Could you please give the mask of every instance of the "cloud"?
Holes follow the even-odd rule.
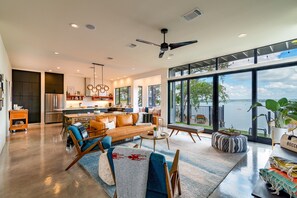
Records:
[[[269,84],[265,86],[265,88],[276,89],[296,89],[297,87],[296,85],[291,84],[287,84],[283,82],[273,82],[269,83]]]
[[[231,85],[226,83],[222,85],[226,88],[226,91],[229,97],[229,99],[250,99],[251,97],[251,87],[249,87],[242,85]]]

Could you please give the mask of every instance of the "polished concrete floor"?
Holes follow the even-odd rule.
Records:
[[[11,135],[0,156],[0,197],[6,198],[39,197],[69,197],[90,198],[94,197],[99,198],[104,197],[108,197],[100,186],[81,168],[75,164],[68,172],[64,171],[65,167],[71,162],[74,156],[74,152],[67,152],[65,148],[65,142],[60,135],[61,125],[55,124],[46,126],[34,125],[30,125],[28,132],[18,132]],[[247,156],[242,159],[234,168],[225,179],[209,197],[251,197],[251,193],[255,183],[258,178],[258,169],[265,166],[271,151],[271,147],[266,145],[254,143],[249,143],[249,150]]]

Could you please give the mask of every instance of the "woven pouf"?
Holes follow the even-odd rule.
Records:
[[[212,145],[213,147],[222,151],[231,153],[246,152],[247,150],[247,137],[242,135],[235,136],[231,136],[227,135],[217,132],[216,132],[212,134]]]

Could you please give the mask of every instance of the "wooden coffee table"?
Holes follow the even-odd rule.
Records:
[[[168,150],[170,150],[169,146],[169,142],[168,137],[169,139],[169,134],[165,133],[164,134],[166,135],[162,136],[160,134],[156,137],[155,137],[152,135],[148,135],[147,132],[146,133],[142,133],[140,136],[141,140],[140,145],[140,149],[142,145],[142,140],[144,139],[153,140],[154,144],[154,151],[155,153],[156,140],[162,140],[166,139],[168,148]]]

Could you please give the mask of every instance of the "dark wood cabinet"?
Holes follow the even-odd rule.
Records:
[[[64,76],[63,74],[51,73],[45,72],[45,93],[50,93],[63,94],[64,92]]]
[[[24,109],[28,109],[29,110],[28,117],[29,123],[40,123],[41,117],[41,74],[38,72],[31,72],[19,70],[12,70],[12,104],[18,104],[19,106],[23,106]]]

